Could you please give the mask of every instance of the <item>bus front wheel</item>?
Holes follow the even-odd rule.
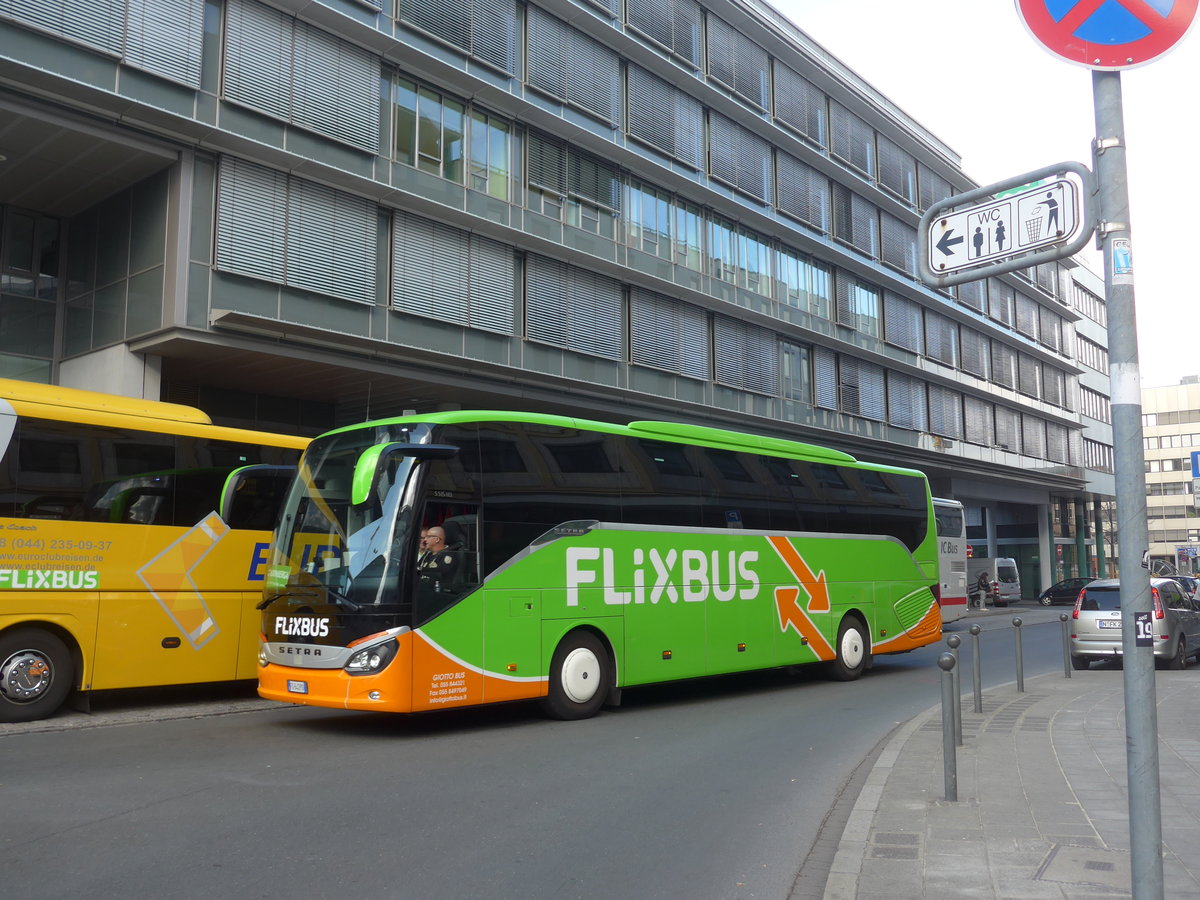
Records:
[[[591,632],[575,631],[565,637],[555,651],[550,668],[548,694],[542,701],[544,711],[552,718],[570,720],[587,718],[596,714],[604,703],[611,681],[611,666],[607,652],[601,640]]]
[[[848,681],[857,679],[868,666],[870,655],[870,647],[865,627],[859,618],[851,615],[843,619],[839,628],[836,644],[834,648],[835,656],[830,665],[830,674],[835,680]]]
[[[0,636],[0,722],[27,722],[49,717],[55,713],[65,700],[71,689],[74,669],[70,653],[63,641],[50,632],[35,628],[20,628]]]

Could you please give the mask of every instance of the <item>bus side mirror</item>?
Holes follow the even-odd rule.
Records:
[[[453,457],[458,454],[459,448],[451,445],[413,444],[398,442],[373,445],[362,453],[355,465],[351,488],[351,505],[360,505],[370,497],[380,477],[392,458],[398,456],[406,456],[418,459],[441,459]]]
[[[262,464],[241,467],[228,474],[222,489],[218,511],[222,519],[233,528],[244,528],[270,531],[275,525],[275,520],[292,479],[297,471],[296,466]]]

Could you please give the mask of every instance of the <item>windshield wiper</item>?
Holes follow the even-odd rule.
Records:
[[[314,591],[297,591],[282,592],[276,593],[266,597],[255,606],[257,610],[264,610],[271,604],[277,600],[282,598],[296,596],[313,597],[318,596],[318,592]]]
[[[325,586],[328,594],[332,597],[336,604],[347,607],[351,612],[357,612],[361,610],[361,606],[350,599],[347,595],[336,589],[329,586]]]

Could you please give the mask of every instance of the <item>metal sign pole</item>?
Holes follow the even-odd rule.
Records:
[[[1163,898],[1162,832],[1153,649],[1135,646],[1137,613],[1150,616],[1152,605],[1148,574],[1142,567],[1142,554],[1148,547],[1147,509],[1145,492],[1139,373],[1121,84],[1119,71],[1092,71],[1096,128],[1095,165],[1101,220],[1099,236],[1103,253],[1108,314],[1112,420],[1118,519],[1124,689],[1127,743],[1127,777],[1132,869],[1131,887],[1134,900]]]

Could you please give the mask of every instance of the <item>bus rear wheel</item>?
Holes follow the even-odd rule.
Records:
[[[870,657],[870,646],[865,627],[860,619],[852,615],[844,618],[840,624],[836,643],[834,649],[835,657],[829,666],[830,676],[836,680],[849,681],[857,679],[868,666]]]
[[[50,632],[35,628],[21,628],[0,636],[0,722],[22,722],[33,721],[51,716],[58,710],[71,690],[74,670],[70,652],[62,640]]]
[[[542,701],[543,710],[551,717],[562,720],[586,719],[596,714],[604,703],[611,681],[611,667],[608,654],[601,640],[591,632],[576,631],[566,636],[556,649],[550,667],[548,694]]]

